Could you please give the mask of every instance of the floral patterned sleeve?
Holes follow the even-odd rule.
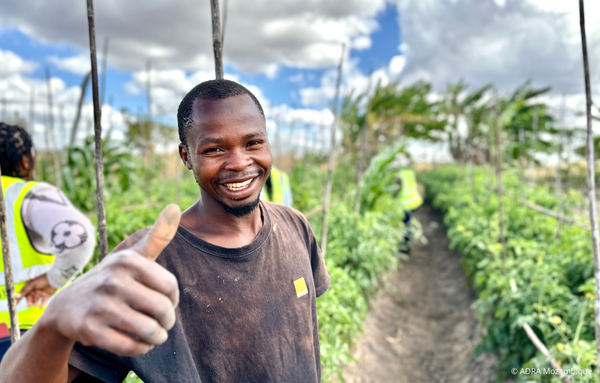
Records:
[[[22,210],[22,217],[31,242],[35,249],[40,252],[55,255],[55,261],[52,269],[47,273],[49,282],[55,288],[63,287],[67,283],[90,261],[95,245],[95,230],[90,221],[85,215],[75,208],[63,193],[55,187],[46,183],[39,183],[26,195]]]

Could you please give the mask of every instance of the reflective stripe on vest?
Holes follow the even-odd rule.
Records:
[[[272,202],[279,204],[283,204],[283,195],[281,175],[282,172],[278,169],[274,167],[272,167],[270,175],[271,185],[271,190],[272,192],[270,197],[267,191],[266,183],[263,187],[262,193],[263,199],[267,201]]]
[[[5,198],[6,216],[13,276],[15,284],[15,292],[18,293],[24,286],[26,282],[46,273],[51,269],[54,262],[54,256],[41,253],[34,249],[27,234],[21,215],[22,206],[26,195],[37,183],[33,182],[27,182],[19,178],[2,176],[2,186]],[[22,300],[17,306],[19,321],[22,328],[30,328],[43,313],[43,309],[35,307],[27,307],[26,301]],[[10,326],[6,296],[3,259],[0,259],[0,321]]]
[[[399,197],[403,208],[407,210],[414,210],[423,204],[423,200],[418,191],[416,179],[416,175],[412,169],[400,169],[398,176],[402,183]]]

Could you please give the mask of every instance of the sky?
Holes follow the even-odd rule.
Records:
[[[474,88],[492,82],[505,94],[529,79],[535,87],[552,86],[548,101],[558,107],[562,95],[567,95],[573,120],[583,107],[583,78],[577,1],[551,0],[350,0],[228,0],[224,47],[225,77],[238,81],[255,93],[266,111],[270,133],[280,128],[286,142],[304,137],[303,128],[315,132],[333,121],[331,109],[342,42],[345,46],[342,94],[366,91],[371,71],[374,81],[385,84],[397,80],[406,85],[422,79],[431,82],[435,92],[442,92],[448,83],[463,79]],[[104,96],[103,129],[113,128],[114,137],[121,138],[125,119],[148,113],[146,86],[149,74],[151,85],[151,114],[174,126],[177,107],[183,95],[198,83],[214,77],[214,67],[209,3],[192,0],[161,1],[157,0],[95,1],[98,66],[102,65],[104,42],[108,39],[107,72]],[[86,10],[84,1],[4,0],[0,3],[0,118],[9,122],[18,116],[26,123],[34,116],[34,142],[44,148],[44,128],[49,124],[46,76],[48,67],[53,100],[53,122],[58,147],[66,144],[74,117],[82,79],[90,66]],[[600,2],[586,0],[587,29],[593,92],[600,85]],[[91,126],[91,96],[88,90],[77,140],[81,141]],[[34,108],[30,108],[32,91]]]

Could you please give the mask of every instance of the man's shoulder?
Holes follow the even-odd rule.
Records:
[[[273,215],[277,217],[281,217],[291,219],[295,221],[300,221],[303,223],[307,223],[307,219],[301,212],[296,209],[292,207],[282,205],[271,202],[266,201],[262,201],[263,205],[268,212]]]

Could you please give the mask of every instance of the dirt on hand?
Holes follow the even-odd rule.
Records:
[[[389,382],[410,383],[432,382],[447,383],[493,383],[496,377],[497,359],[495,355],[485,353],[475,359],[474,352],[480,341],[481,329],[472,305],[476,299],[474,291],[467,285],[465,274],[460,264],[461,254],[448,249],[448,242],[441,215],[434,212],[429,205],[423,205],[414,214],[421,223],[429,244],[413,243],[410,253],[410,259],[402,262],[402,268],[389,276],[391,288],[381,289],[371,303],[364,329],[353,354],[357,361],[349,366],[343,375],[347,383],[385,383]]]

